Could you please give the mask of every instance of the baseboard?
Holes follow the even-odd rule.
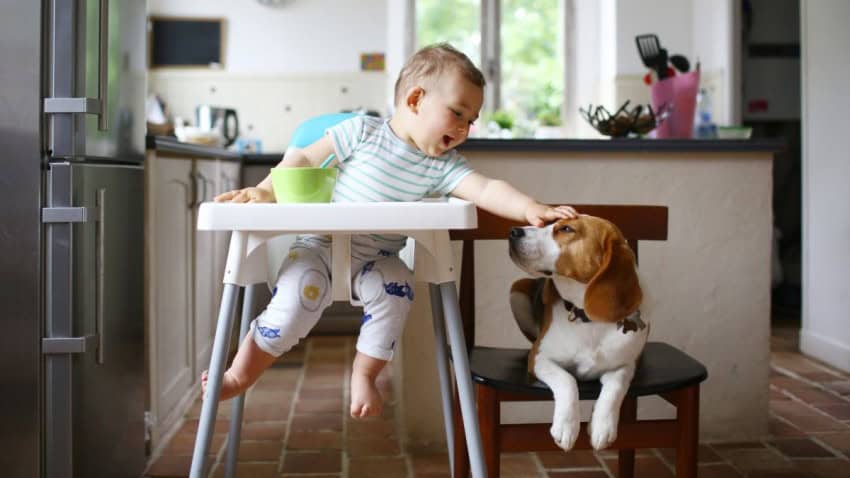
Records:
[[[850,373],[850,345],[839,342],[831,338],[827,337],[802,329],[800,335],[800,348],[802,353],[826,363],[838,369]]]

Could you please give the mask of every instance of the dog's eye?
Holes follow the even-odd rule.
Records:
[[[564,226],[560,226],[557,230],[557,232],[562,233],[568,233],[575,232],[573,228],[571,226],[567,225],[562,225]]]

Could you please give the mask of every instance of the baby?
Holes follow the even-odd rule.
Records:
[[[339,173],[333,196],[333,202],[418,201],[428,195],[450,195],[470,201],[493,214],[539,226],[549,221],[578,215],[570,206],[551,207],[538,202],[500,180],[491,179],[472,170],[465,158],[454,149],[465,141],[483,103],[484,76],[466,56],[446,43],[422,48],[407,61],[395,84],[395,114],[388,120],[365,116],[354,117],[328,129],[321,139],[299,151],[286,155],[277,167],[317,166],[330,155],[335,153]],[[397,255],[406,242],[403,236],[373,234],[351,237],[352,290],[363,304],[364,314],[352,370],[350,415],[356,419],[381,414],[382,400],[374,381],[392,355],[413,299],[413,275]],[[259,378],[261,373],[309,332],[330,302],[330,240],[326,236],[304,235],[297,238],[279,272],[274,295],[265,310],[252,322],[251,328],[223,379],[221,396],[222,400],[242,393]],[[270,176],[254,187],[231,191],[216,197],[216,201],[247,202],[274,202]],[[201,386],[206,387],[206,371]]]

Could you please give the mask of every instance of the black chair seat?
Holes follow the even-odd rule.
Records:
[[[639,360],[634,378],[627,394],[632,397],[651,395],[679,389],[700,383],[707,378],[707,370],[701,363],[671,345],[660,342],[648,342]],[[474,381],[502,391],[539,395],[541,400],[552,399],[551,390],[540,381],[531,378],[527,371],[527,363],[528,349],[517,349],[481,347],[475,346],[470,353],[470,366]],[[578,381],[580,400],[590,400],[598,398],[601,387],[599,380]]]

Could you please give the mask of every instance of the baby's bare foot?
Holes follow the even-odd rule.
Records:
[[[219,400],[222,401],[241,394],[248,387],[242,387],[239,383],[228,370],[223,374],[222,383]],[[201,380],[202,398],[205,398],[208,379],[208,371],[205,370],[202,374]]]
[[[354,372],[351,377],[351,401],[350,414],[352,418],[363,418],[380,415],[382,410],[382,398],[375,384],[374,379],[366,375]]]

